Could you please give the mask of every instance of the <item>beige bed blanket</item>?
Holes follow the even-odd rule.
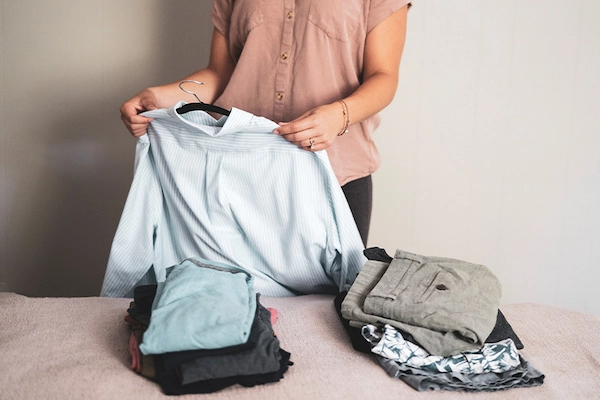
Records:
[[[540,387],[512,389],[494,393],[437,392],[419,393],[402,382],[388,376],[372,356],[354,351],[334,309],[332,296],[311,295],[293,298],[261,298],[261,304],[278,309],[279,315],[274,327],[284,349],[291,352],[293,364],[281,382],[248,388],[234,386],[209,395],[186,395],[181,398],[240,399],[377,399],[538,399],[600,399],[600,317],[539,304],[508,304],[500,307],[526,347],[520,353],[547,377]],[[0,293],[0,399],[57,399],[158,399],[173,398],[162,393],[158,385],[129,370],[128,331],[124,319],[130,299],[92,298],[30,298],[12,293]]]

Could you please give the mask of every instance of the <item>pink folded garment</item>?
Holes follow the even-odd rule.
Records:
[[[274,308],[267,308],[267,310],[269,310],[271,314],[271,319],[270,317],[271,324],[274,324],[277,319],[278,315],[278,311]]]

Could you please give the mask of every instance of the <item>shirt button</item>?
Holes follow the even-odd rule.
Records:
[[[283,93],[277,93],[276,96],[278,100],[282,100],[284,96]]]
[[[288,54],[289,53],[286,52],[282,53],[281,57],[283,60],[287,60],[288,58]]]
[[[292,11],[288,11],[287,13],[287,17],[288,19],[292,19],[293,15],[293,12]]]

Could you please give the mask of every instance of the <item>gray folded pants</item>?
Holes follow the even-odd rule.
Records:
[[[448,258],[424,256],[397,250],[394,259],[389,263],[374,261],[367,261],[350,289],[341,306],[342,316],[350,321],[351,326],[359,327],[365,324],[389,324],[411,335],[418,344],[432,354],[446,357],[465,351],[480,348],[493,329],[496,321],[501,294],[501,286],[496,276],[485,266]]]

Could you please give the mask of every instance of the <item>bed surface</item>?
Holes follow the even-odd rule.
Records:
[[[261,304],[278,309],[279,316],[273,327],[283,348],[291,353],[293,364],[281,382],[248,388],[234,386],[209,395],[186,395],[184,398],[236,399],[430,399],[472,398],[477,399],[600,399],[600,317],[545,305],[524,303],[502,305],[501,310],[526,346],[520,353],[547,377],[540,387],[512,389],[498,392],[435,392],[419,393],[401,381],[389,377],[372,356],[354,350],[335,312],[332,296],[311,295],[294,298],[275,298],[261,297]],[[131,371],[128,344],[129,331],[123,319],[131,299],[96,298],[31,298],[11,293],[0,293],[0,399],[158,399],[173,398],[162,393],[158,385]]]

